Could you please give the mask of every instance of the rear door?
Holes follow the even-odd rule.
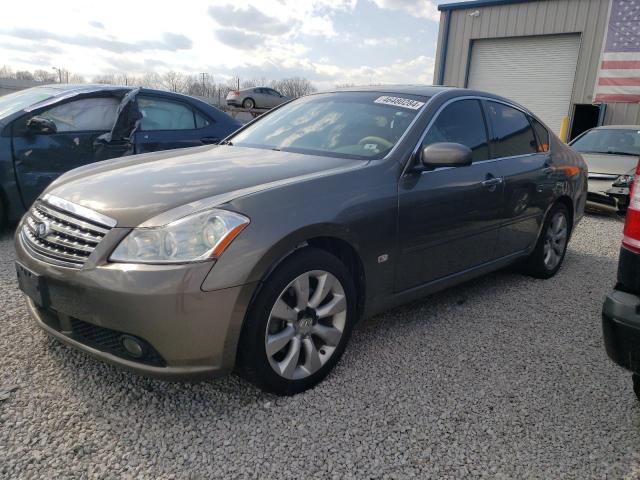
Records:
[[[137,98],[138,107],[142,117],[135,135],[136,153],[140,153],[196,146],[216,143],[222,139],[223,135],[214,128],[215,121],[186,102],[147,94],[139,94]]]
[[[476,99],[457,99],[441,110],[425,134],[421,147],[438,142],[456,142],[467,146],[473,150],[473,163],[469,166],[453,168],[447,167],[433,170],[409,171],[399,181],[399,256],[395,280],[396,290],[401,291],[440,279],[493,260],[495,256],[503,194],[502,183],[496,172],[495,162],[491,161],[488,142],[488,130],[480,101]]]
[[[16,120],[12,125],[12,141],[16,174],[24,206],[28,207],[53,180],[66,171],[96,161],[94,142],[100,136],[110,131],[115,121],[120,100],[114,96],[96,96],[75,99],[36,110]],[[26,122],[35,115],[47,118],[56,124],[57,133],[35,133],[28,130]]]
[[[504,179],[505,199],[498,242],[498,256],[504,256],[525,250],[536,242],[543,216],[553,197],[553,166],[548,150],[548,131],[538,122],[541,137],[539,142],[531,123],[533,119],[516,107],[498,101],[485,101],[486,109],[493,134],[492,143],[492,150],[497,170]]]

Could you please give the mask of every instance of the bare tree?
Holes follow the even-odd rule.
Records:
[[[162,77],[162,83],[163,87],[170,91],[175,92],[183,92],[187,85],[187,78],[184,74],[172,70],[166,73]]]
[[[296,98],[318,91],[308,79],[299,77],[292,77],[271,82],[272,87],[284,95],[289,97]]]
[[[33,80],[34,78],[33,74],[29,71],[24,70],[22,71],[16,71],[15,74],[15,78],[21,80]]]
[[[9,67],[10,66],[3,65],[0,69],[0,78],[14,78],[13,68]]]
[[[107,84],[112,85],[116,83],[115,80],[115,76],[112,74],[102,74],[104,75],[99,75],[92,78],[92,82],[98,84]]]
[[[149,88],[162,88],[162,79],[158,73],[154,72],[149,72],[144,74],[141,78],[138,79],[138,85]]]
[[[45,83],[52,83],[56,81],[56,75],[51,72],[42,69],[38,69],[33,72],[33,76],[34,80]]]
[[[86,83],[86,81],[84,77],[82,75],[78,74],[71,74],[69,78],[69,83],[76,84],[81,84]]]

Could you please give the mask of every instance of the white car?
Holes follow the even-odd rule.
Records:
[[[253,87],[244,89],[230,91],[226,98],[227,105],[249,109],[259,108],[262,109],[268,109],[279,105],[289,100],[289,98],[271,88],[265,87]]]

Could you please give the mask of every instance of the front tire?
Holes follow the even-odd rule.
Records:
[[[633,374],[632,378],[633,382],[633,386],[634,392],[638,401],[640,401],[640,375],[636,374]]]
[[[278,395],[292,395],[313,387],[323,380],[340,359],[349,340],[355,317],[356,301],[353,280],[346,266],[335,256],[323,250],[309,247],[300,250],[289,257],[268,277],[253,303],[245,320],[238,350],[238,365],[240,374],[259,388]]]
[[[524,273],[536,278],[546,279],[554,276],[560,268],[565,256],[570,233],[569,214],[567,207],[564,204],[558,203],[552,207],[547,216],[543,225],[540,236],[534,250],[525,261],[523,267]]]

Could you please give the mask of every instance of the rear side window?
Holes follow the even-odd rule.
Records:
[[[144,131],[165,130],[187,130],[196,128],[196,121],[193,110],[188,106],[180,102],[148,97],[138,97],[138,104],[142,117],[140,129]]]
[[[549,133],[547,129],[539,122],[535,118],[531,118],[531,122],[537,137],[538,143],[538,152],[547,152],[549,149]]]
[[[95,98],[85,98],[57,105],[42,112],[38,115],[50,119],[55,123],[58,132],[101,131],[107,131],[111,130],[115,122],[119,104],[119,100],[113,97],[97,97]]]
[[[488,101],[488,114],[493,127],[494,137],[494,158],[506,157],[537,153],[538,149],[538,144],[531,126],[525,114],[521,111],[504,104]]]
[[[210,125],[213,122],[203,115],[198,112],[194,110],[194,114],[195,118],[196,128],[203,128]]]
[[[423,148],[433,143],[446,142],[458,143],[469,147],[472,151],[472,161],[480,161],[489,159],[488,136],[480,102],[476,100],[460,100],[449,105],[442,110],[430,128],[423,142]]]

